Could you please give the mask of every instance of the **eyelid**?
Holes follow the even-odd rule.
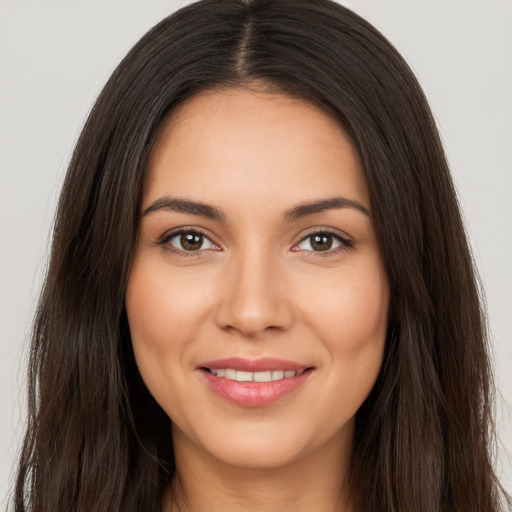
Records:
[[[198,256],[206,251],[217,250],[222,250],[219,244],[214,241],[212,236],[203,229],[195,226],[183,226],[170,229],[160,236],[156,243],[169,252],[190,257]],[[292,246],[291,251],[298,252],[310,253],[315,256],[322,257],[332,255],[344,250],[349,250],[353,248],[354,244],[350,236],[333,228],[321,227],[310,228],[311,229],[302,234],[299,240]],[[206,238],[215,248],[201,249],[194,251],[187,251],[172,246],[168,243],[171,239],[185,233],[196,233]],[[332,236],[340,242],[340,246],[323,251],[301,250],[296,248],[308,238],[317,234],[327,234]]]
[[[293,246],[291,250],[294,252],[304,252],[313,254],[320,257],[331,255],[340,251],[352,249],[354,244],[351,238],[344,233],[332,228],[316,227],[301,235],[300,239]],[[298,246],[308,238],[317,234],[327,234],[334,237],[340,242],[340,246],[333,249],[329,249],[324,251],[313,251],[296,249]]]
[[[170,229],[160,236],[156,243],[169,252],[185,256],[198,256],[205,251],[216,250],[221,250],[219,244],[214,241],[212,236],[203,229],[195,226],[182,226],[180,227]],[[174,238],[185,233],[195,233],[200,235],[207,239],[215,248],[201,249],[194,251],[186,251],[175,247],[169,244],[169,241]]]

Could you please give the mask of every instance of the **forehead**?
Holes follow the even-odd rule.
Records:
[[[186,195],[204,201],[237,197],[296,201],[298,193],[304,201],[341,194],[357,199],[369,208],[368,194],[358,156],[351,142],[339,124],[324,112],[308,102],[284,95],[241,89],[227,89],[219,91],[206,91],[193,97],[178,107],[164,123],[151,154],[145,188],[143,203],[156,199],[161,194]]]

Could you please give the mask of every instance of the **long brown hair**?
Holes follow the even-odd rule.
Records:
[[[450,174],[432,115],[419,85],[402,57],[376,29],[347,9],[329,0],[203,0],[180,10],[151,29],[126,56],[103,89],[83,129],[68,169],[57,212],[50,263],[34,324],[29,371],[29,416],[14,495],[15,511],[160,511],[162,494],[175,473],[170,420],[145,388],[134,361],[123,299],[137,235],[142,185],[149,154],[163,121],[177,105],[202,90],[220,87],[243,87],[255,82],[316,104],[339,121],[359,153],[371,199],[374,225],[391,288],[392,310],[384,361],[375,387],[357,413],[350,482],[352,496],[360,512],[497,512],[502,491],[493,471],[492,377],[487,350],[486,333],[473,266]]]

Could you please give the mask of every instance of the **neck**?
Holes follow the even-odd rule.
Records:
[[[333,440],[315,451],[289,463],[278,467],[236,467],[218,460],[203,452],[189,440],[177,429],[173,429],[173,437],[175,448],[176,474],[170,488],[165,497],[164,512],[217,512],[229,510],[231,512],[273,512],[291,510],[298,512],[317,510],[328,512],[351,512],[348,502],[346,488],[343,484],[347,473],[349,453],[346,441],[341,448],[339,440]]]

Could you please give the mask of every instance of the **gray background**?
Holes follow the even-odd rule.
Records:
[[[0,502],[7,492],[23,427],[25,381],[26,341],[47,257],[49,234],[59,189],[75,140],[94,99],[111,72],[130,47],[155,23],[187,1],[157,0],[0,0]],[[438,122],[459,194],[476,260],[486,291],[495,352],[497,385],[503,398],[498,409],[498,425],[503,444],[500,448],[500,471],[507,489],[512,489],[512,470],[507,450],[512,452],[512,425],[510,408],[503,401],[512,402],[512,152],[512,3],[507,0],[353,0],[344,3],[368,19],[391,40],[412,66],[424,88]]]

